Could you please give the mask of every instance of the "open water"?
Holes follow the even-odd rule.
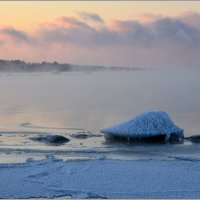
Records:
[[[87,72],[70,72],[57,74],[49,73],[0,73],[0,163],[24,162],[28,159],[33,159],[38,160],[51,155],[64,159],[91,159],[100,158],[129,159],[197,159],[200,155],[200,144],[193,144],[187,140],[182,144],[146,144],[112,143],[107,142],[104,137],[100,132],[100,129],[132,118],[143,111],[162,110],[168,113],[176,125],[184,129],[185,136],[200,134],[200,70],[183,69],[181,70],[156,70]],[[71,140],[63,145],[53,145],[30,139],[35,137],[49,135],[52,134],[62,135]],[[86,134],[86,138],[76,137],[81,134]]]

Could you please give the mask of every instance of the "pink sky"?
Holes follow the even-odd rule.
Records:
[[[163,2],[151,3],[151,5],[147,2],[120,2],[83,2],[82,5],[71,2],[62,2],[55,4],[55,2],[0,2],[0,16],[1,20],[0,25],[0,59],[19,59],[27,61],[49,61],[66,62],[76,64],[99,65],[110,65],[142,67],[146,68],[193,67],[198,67],[200,60],[200,56],[198,56],[200,49],[200,17],[199,2],[170,2]]]

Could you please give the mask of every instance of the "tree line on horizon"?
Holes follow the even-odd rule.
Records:
[[[139,70],[139,68],[133,67],[112,66],[108,67],[104,66],[100,66],[96,65],[95,66],[91,65],[92,66],[80,65],[75,65],[67,63],[65,63],[61,64],[55,61],[53,62],[46,62],[44,61],[40,63],[35,63],[27,62],[19,60],[6,60],[0,59],[0,72],[59,72],[78,71],[91,71],[114,70]]]

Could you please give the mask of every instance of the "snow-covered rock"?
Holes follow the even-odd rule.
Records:
[[[183,137],[183,129],[180,128],[175,125],[170,118],[167,113],[166,113],[162,111],[152,111],[148,112],[145,112],[140,114],[134,118],[128,121],[123,122],[118,124],[101,130],[102,133],[106,134],[107,137],[111,136],[133,138],[143,138],[161,136],[167,141],[175,139],[181,140]]]
[[[30,138],[30,139],[34,141],[42,142],[53,145],[61,145],[70,141],[69,139],[63,136],[59,135],[41,135],[36,137]]]

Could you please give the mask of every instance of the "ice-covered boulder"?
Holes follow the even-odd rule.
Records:
[[[129,139],[135,139],[139,140],[146,139],[155,139],[167,141],[181,141],[183,138],[183,129],[180,128],[175,125],[170,118],[167,113],[166,113],[162,111],[153,111],[149,112],[145,112],[140,114],[134,118],[128,121],[123,122],[118,124],[101,130],[101,132],[105,134],[107,138],[120,137],[121,137]]]

